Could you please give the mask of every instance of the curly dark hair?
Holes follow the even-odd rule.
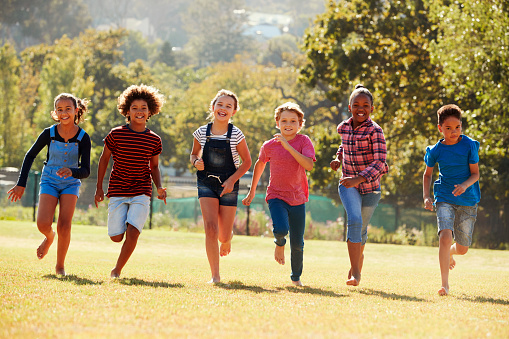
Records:
[[[151,118],[150,117],[159,113],[165,102],[164,96],[160,93],[158,89],[154,87],[142,84],[140,85],[131,85],[119,96],[117,108],[122,115],[126,117],[126,122],[130,122],[130,118],[128,115],[132,102],[139,99],[143,100],[147,103],[150,114],[147,120]]]

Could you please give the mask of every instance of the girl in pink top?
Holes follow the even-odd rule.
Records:
[[[291,279],[294,286],[302,286],[301,277],[303,266],[303,256],[305,221],[305,204],[309,196],[307,179],[305,171],[313,169],[313,164],[316,160],[314,148],[309,137],[298,133],[303,126],[305,121],[303,112],[297,104],[288,102],[276,108],[274,116],[279,133],[275,134],[273,139],[264,142],[260,150],[259,157],[254,167],[251,188],[242,203],[248,207],[254,198],[257,185],[266,165],[270,160],[270,176],[266,197],[273,223],[273,232],[275,239],[275,259],[280,265],[285,263],[284,247],[286,243],[286,235],[290,232],[291,262],[292,270]]]

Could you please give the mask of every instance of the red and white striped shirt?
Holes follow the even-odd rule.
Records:
[[[341,135],[342,143],[339,148],[337,154],[339,160],[342,160],[342,177],[348,177],[363,176],[367,181],[359,184],[358,189],[359,193],[364,194],[380,190],[380,179],[382,175],[388,173],[388,166],[386,162],[386,158],[387,152],[385,139],[382,128],[369,118],[354,130],[352,126],[352,117],[338,125],[337,131]]]
[[[136,132],[132,130],[126,125],[111,129],[109,134],[105,137],[104,142],[112,154],[113,160],[113,166],[109,181],[107,197],[128,197],[142,195],[151,196],[152,190],[152,181],[150,165],[150,159],[154,156],[159,155],[162,151],[162,142],[159,136],[147,128],[144,132]]]

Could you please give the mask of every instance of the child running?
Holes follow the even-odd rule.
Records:
[[[121,272],[134,250],[149,213],[153,181],[157,189],[158,198],[166,202],[166,188],[162,187],[159,165],[159,155],[162,151],[162,142],[159,136],[146,127],[146,122],[153,116],[159,113],[165,101],[163,96],[156,88],[142,84],[129,86],[118,98],[118,110],[126,119],[127,124],[112,129],[104,140],[104,148],[99,161],[97,184],[95,195],[95,203],[97,208],[99,202],[104,201],[103,181],[111,155],[113,158],[113,167],[110,175],[107,194],[109,199],[108,208],[108,234],[113,242],[121,242],[125,238],[116,265],[112,270],[110,275],[113,279],[120,277]]]
[[[275,134],[273,139],[264,142],[260,150],[258,159],[255,163],[251,187],[243,202],[246,206],[250,205],[255,195],[258,182],[265,168],[267,162],[270,162],[270,177],[265,199],[268,204],[273,224],[274,243],[276,244],[274,256],[276,261],[282,265],[286,264],[284,251],[286,242],[285,236],[289,233],[291,253],[291,281],[296,286],[303,286],[300,279],[303,269],[303,258],[305,223],[305,204],[308,200],[309,195],[306,171],[311,171],[316,160],[314,147],[309,137],[299,133],[305,123],[304,114],[297,104],[288,102],[276,107],[274,117],[279,133]]]
[[[9,199],[14,202],[21,198],[25,190],[30,169],[36,157],[44,147],[48,146],[46,158],[41,176],[37,222],[38,229],[46,237],[37,249],[37,257],[42,260],[47,254],[55,236],[52,224],[57,204],[60,204],[57,226],[58,241],[57,248],[57,260],[55,271],[57,275],[66,276],[64,264],[70,243],[72,219],[79,194],[81,183],[80,179],[88,178],[90,171],[90,157],[91,143],[89,135],[77,124],[82,121],[87,109],[88,101],[67,93],[61,93],[54,100],[54,111],[51,112],[51,116],[57,123],[48,128],[44,129],[25,156],[17,184],[8,191]]]
[[[438,292],[441,297],[449,294],[449,270],[453,269],[456,263],[453,256],[466,254],[472,242],[472,236],[477,214],[477,207],[481,196],[479,182],[479,142],[462,134],[461,109],[456,105],[451,104],[441,107],[438,111],[438,129],[444,138],[432,146],[427,147],[424,159],[426,167],[423,177],[423,190],[424,208],[433,211],[433,204],[436,208],[439,242],[439,259],[442,284]],[[434,183],[433,189],[434,195],[434,202],[431,198],[430,189],[434,167],[438,162],[439,168],[439,178]],[[456,242],[453,245],[453,238]]]
[[[198,195],[204,223],[206,242],[206,251],[212,275],[210,283],[220,283],[219,262],[220,256],[227,256],[231,250],[231,245],[233,225],[236,212],[239,186],[239,180],[249,169],[251,165],[251,159],[248,147],[243,133],[229,121],[239,109],[239,102],[237,97],[233,92],[223,89],[216,94],[209,106],[209,118],[211,122],[198,128],[193,134],[193,145],[189,160],[197,170],[197,181]],[[218,239],[221,244],[219,248]]]
[[[336,157],[329,165],[336,172],[342,165],[342,174],[338,189],[341,200],[347,214],[347,244],[351,266],[348,275],[347,285],[359,286],[364,258],[363,253],[367,239],[367,227],[381,197],[381,191],[380,180],[382,175],[388,173],[388,166],[386,162],[386,144],[384,135],[380,126],[371,120],[370,115],[374,109],[373,97],[370,91],[359,83],[350,96],[348,108],[353,116],[338,125],[337,131],[341,136],[342,142],[337,152]]]

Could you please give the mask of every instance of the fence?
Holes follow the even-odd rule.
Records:
[[[167,205],[157,199],[152,199],[151,206],[151,215],[147,225],[152,228],[152,218],[158,214],[167,214],[179,220],[187,219],[197,221],[201,215],[196,189],[195,178],[191,176],[181,177],[164,176],[163,178],[168,194]],[[384,203],[382,199],[372,218],[371,225],[385,229],[389,232],[394,232],[398,227],[403,225],[407,227],[420,229],[423,223],[435,223],[435,214],[421,209],[404,209]],[[29,208],[31,212],[31,219],[35,221],[38,198],[40,172],[36,171],[31,172],[24,195],[18,204],[13,204],[7,201],[7,191],[16,183],[19,172],[14,168],[0,169],[0,207],[5,213],[5,208]],[[306,209],[313,221],[325,223],[331,221],[336,222],[340,219],[345,221],[345,212],[342,205],[337,203],[331,199],[321,195],[320,192],[314,192],[306,205]],[[94,198],[96,183],[96,177],[92,176],[83,180],[77,205],[77,213],[94,208]],[[241,200],[246,194],[250,178],[241,179],[238,209],[245,208],[247,213],[250,209],[268,212],[268,207],[264,200],[264,189],[260,188],[249,209],[241,204]],[[104,214],[105,202],[98,214]],[[103,187],[107,188],[107,179],[105,179]],[[17,217],[15,212],[14,219],[21,219],[26,217]],[[106,224],[105,220],[100,224]]]

